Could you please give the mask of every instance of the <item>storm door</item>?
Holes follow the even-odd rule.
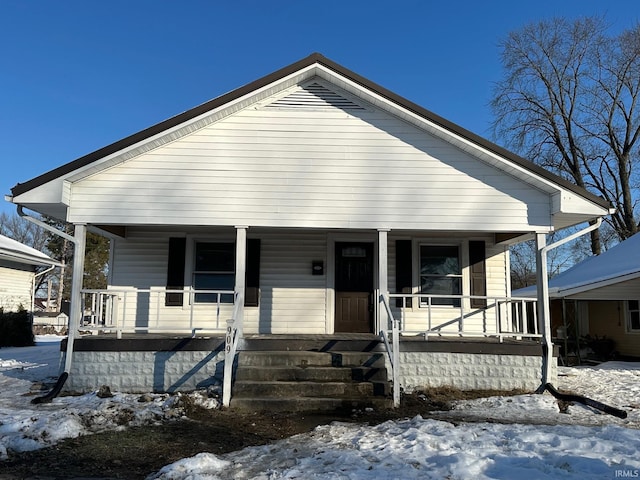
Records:
[[[336,242],[335,247],[335,303],[336,307],[335,318],[335,332],[368,333],[373,332],[373,280],[374,276],[373,243],[353,242]]]

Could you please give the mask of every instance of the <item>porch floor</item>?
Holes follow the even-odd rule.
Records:
[[[193,337],[176,334],[140,333],[123,333],[119,340],[115,334],[108,333],[97,335],[84,335],[75,340],[73,351],[224,351],[225,335],[198,335]],[[373,334],[338,333],[325,335],[321,334],[250,334],[243,338],[242,350],[287,351],[387,351],[380,336]],[[486,337],[432,336],[425,340],[424,336],[400,336],[400,350],[406,352],[479,353],[512,355],[541,355],[541,344],[540,340],[506,338]],[[66,351],[66,340],[62,342],[61,349]],[[557,345],[554,349],[554,357],[558,352]]]

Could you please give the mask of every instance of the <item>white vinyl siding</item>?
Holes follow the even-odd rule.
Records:
[[[74,222],[162,224],[229,225],[331,228],[390,228],[444,230],[517,231],[550,225],[550,199],[548,195],[395,117],[372,108],[345,111],[334,107],[319,109],[248,108],[184,137],[73,184],[69,220]]]
[[[260,287],[261,293],[260,307],[245,307],[245,333],[326,333],[326,275],[312,275],[312,262],[317,260],[326,261],[326,233],[293,233],[260,233],[261,245]],[[169,237],[185,235],[181,233],[139,228],[129,228],[126,239],[116,239],[114,244],[113,265],[109,289],[116,290],[136,288],[162,290],[166,285]],[[164,307],[164,297],[145,294],[140,297],[138,317],[135,317],[136,305],[133,295],[129,294],[125,308],[123,294],[118,308],[126,309],[127,327],[148,325],[151,332],[157,325],[165,329],[189,329],[189,316],[188,295],[184,296],[184,307]],[[195,326],[201,328],[214,328],[216,306],[203,304],[195,307]],[[232,238],[233,233],[207,232],[198,230],[187,234],[187,242]],[[231,312],[231,305],[221,305],[222,329]],[[187,258],[185,277],[190,278],[191,263]],[[187,246],[187,256],[193,250]]]
[[[20,264],[16,264],[3,262],[0,266],[0,308],[6,311],[16,311],[21,307],[27,310],[31,310],[31,300],[32,284],[34,276],[33,267]]]
[[[261,256],[260,287],[261,291],[259,324],[248,324],[246,330],[251,332],[280,334],[285,333],[322,334],[326,333],[326,297],[327,279],[326,275],[312,275],[312,261],[323,261],[326,265],[327,245],[327,236],[325,232],[309,233],[297,232],[267,234],[261,235]]]

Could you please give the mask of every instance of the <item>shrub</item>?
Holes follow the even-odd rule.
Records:
[[[33,346],[35,343],[32,329],[30,312],[25,311],[21,311],[16,313],[10,312],[0,312],[0,347],[15,346],[15,347],[28,346]]]

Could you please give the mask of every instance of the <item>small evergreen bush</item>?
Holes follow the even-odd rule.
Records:
[[[0,309],[0,347],[6,347],[11,346],[15,347],[30,346],[35,345],[34,336],[32,331],[31,318],[30,313],[25,310],[17,312],[3,312]]]

